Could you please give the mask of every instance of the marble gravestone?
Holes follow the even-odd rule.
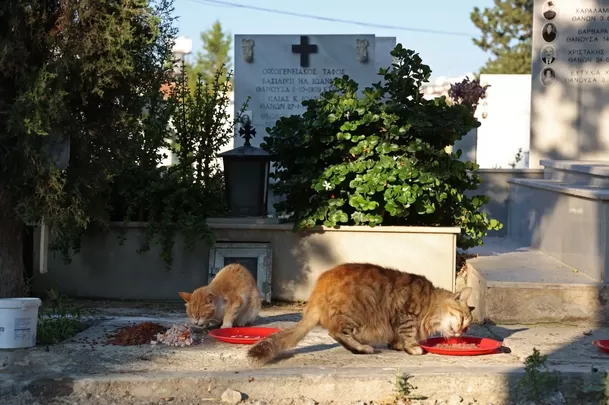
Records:
[[[332,80],[346,74],[359,83],[361,90],[382,78],[377,75],[379,67],[390,67],[392,60],[389,52],[396,46],[396,39],[392,37],[377,37],[368,35],[235,35],[234,76],[234,107],[237,112],[250,96],[247,112],[257,133],[251,144],[258,147],[266,135],[266,127],[272,127],[280,117],[303,113],[305,109],[301,104],[302,100],[316,97],[323,91],[328,89]],[[238,136],[235,140],[235,147],[242,146],[244,141]]]
[[[249,102],[245,112],[256,130],[256,136],[250,141],[253,146],[259,146],[267,135],[266,128],[273,127],[280,117],[302,114],[306,109],[301,103],[305,99],[314,98],[329,88],[333,79],[346,74],[357,82],[361,90],[382,79],[378,74],[379,67],[389,67],[393,61],[390,52],[396,45],[396,37],[376,37],[372,35],[235,35],[234,76],[234,103],[235,113],[240,110],[250,96]],[[268,211],[271,215],[275,213],[273,205],[279,196],[269,195]],[[233,146],[238,147],[244,144],[244,139],[236,135]]]
[[[535,0],[533,26],[530,162],[530,168],[540,167],[540,159],[573,160],[592,160],[609,161],[609,0]]]

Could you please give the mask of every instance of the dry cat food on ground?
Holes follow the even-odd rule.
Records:
[[[144,322],[140,324],[121,328],[108,339],[107,343],[113,345],[128,346],[148,344],[157,334],[164,332],[167,328],[159,324],[151,322]]]
[[[151,339],[150,343],[154,345],[160,343],[170,346],[179,347],[183,347],[192,345],[198,342],[195,336],[187,325],[174,325],[163,333],[158,333],[156,336],[156,340]]]

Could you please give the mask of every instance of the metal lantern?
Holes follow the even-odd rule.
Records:
[[[250,144],[250,139],[255,136],[256,132],[252,126],[249,117],[245,116],[242,120],[243,124],[238,133],[246,140],[244,145],[219,154],[223,160],[227,199],[231,217],[258,217],[267,215],[268,186],[270,167],[270,155],[265,151]]]

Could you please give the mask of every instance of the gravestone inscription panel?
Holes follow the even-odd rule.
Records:
[[[533,27],[531,120],[530,167],[539,167],[540,159],[585,160],[609,160],[609,0],[535,0]]]
[[[280,117],[302,114],[306,109],[300,103],[306,99],[315,98],[323,91],[328,89],[333,79],[347,74],[360,84],[361,89],[380,79],[375,59],[375,35],[235,35],[235,71],[234,75],[235,87],[235,109],[239,110],[243,104],[250,97],[247,111],[257,132],[256,137],[250,142],[255,146],[259,146],[265,136],[267,127],[272,127]],[[235,147],[243,145],[243,139],[235,138]]]

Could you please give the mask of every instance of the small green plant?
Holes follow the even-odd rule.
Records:
[[[514,158],[514,161],[508,164],[512,167],[513,170],[516,166],[516,164],[522,160],[522,148],[518,148],[518,152],[516,154]]]
[[[79,309],[70,305],[66,297],[59,294],[55,289],[48,291],[48,298],[39,311],[37,331],[37,344],[48,345],[59,343],[77,334],[86,329],[86,326],[83,320]]]
[[[412,384],[410,380],[414,377],[408,374],[398,374],[395,381],[396,399],[419,400],[424,400],[428,397],[414,395],[413,392],[418,388]]]
[[[481,123],[473,115],[479,99],[485,95],[486,88],[475,81],[467,80],[454,86],[451,93],[455,103],[449,106],[446,96],[427,101],[419,89],[429,79],[431,71],[414,51],[402,48],[399,43],[391,53],[396,61],[391,68],[379,70],[383,81],[363,90],[362,96],[357,83],[347,76],[335,79],[330,90],[321,94],[318,98],[301,102],[306,109],[301,116],[282,117],[268,132],[261,147],[273,155],[275,171],[271,176],[278,181],[271,188],[286,199],[274,205],[278,212],[289,216],[295,223],[295,230],[310,228],[319,225],[334,227],[341,225],[365,225],[460,226],[462,231],[458,238],[458,247],[465,249],[480,245],[488,230],[498,230],[503,226],[480,210],[489,199],[481,195],[470,195],[469,191],[477,189],[481,179],[477,174],[478,164],[459,160],[461,152],[451,153],[445,150]]]
[[[519,382],[519,386],[524,396],[528,399],[540,404],[544,397],[555,391],[561,382],[561,377],[559,373],[555,371],[550,371],[546,365],[547,355],[541,355],[538,349],[533,348],[533,353],[525,359],[525,373]]]

